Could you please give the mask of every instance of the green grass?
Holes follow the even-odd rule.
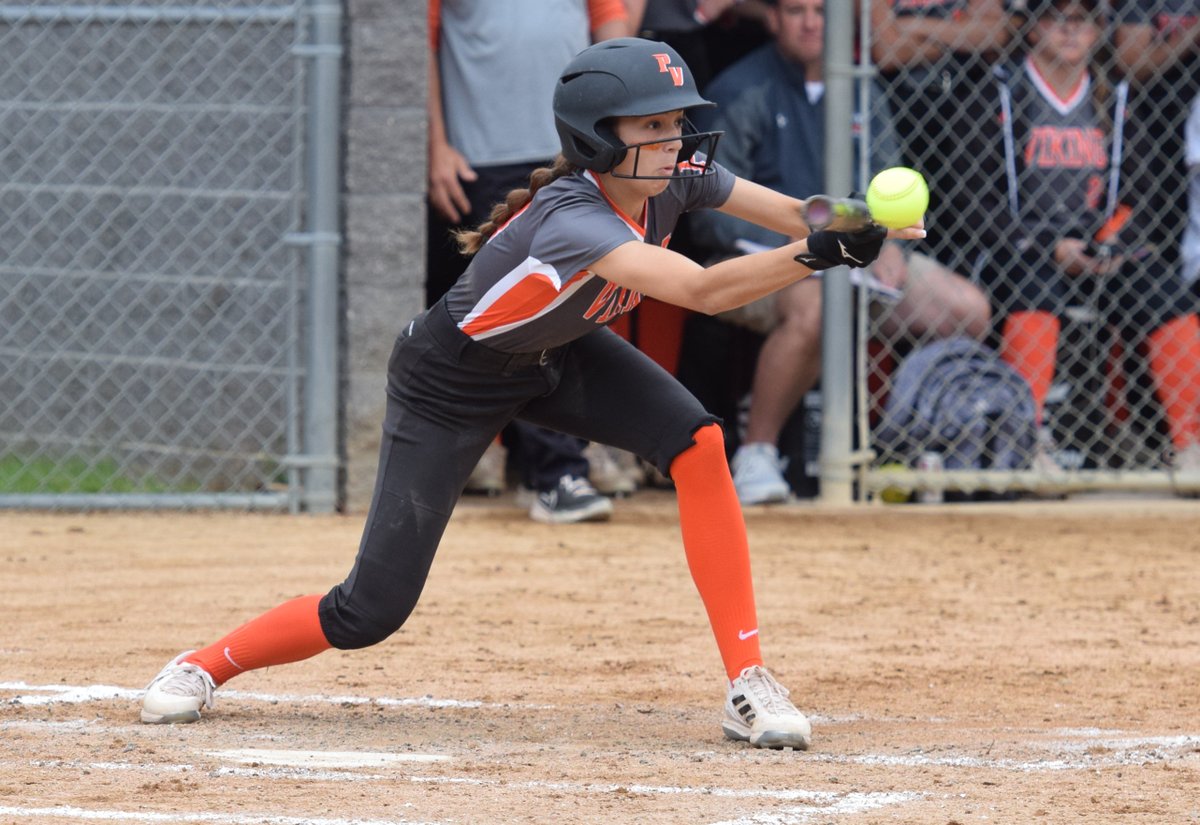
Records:
[[[154,479],[134,480],[122,474],[117,463],[109,458],[89,462],[81,458],[69,458],[58,462],[44,457],[28,460],[10,454],[0,459],[0,493],[93,493],[166,492],[169,488]]]

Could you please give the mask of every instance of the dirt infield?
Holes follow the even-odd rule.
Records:
[[[370,651],[328,653],[307,662],[242,676],[218,692],[217,706],[196,726],[142,726],[135,721],[140,690],[168,657],[203,643],[284,598],[325,590],[349,569],[362,517],[295,517],[242,514],[0,514],[0,569],[7,603],[0,620],[0,823],[114,822],[302,825],[413,823],[926,823],[1200,823],[1200,507],[1194,502],[1114,502],[824,510],[802,505],[748,512],[766,659],[814,722],[815,746],[807,753],[757,751],[722,739],[719,723],[723,692],[719,659],[684,563],[671,494],[653,491],[620,503],[609,525],[537,526],[506,502],[468,501],[454,518],[420,607],[403,632]]]

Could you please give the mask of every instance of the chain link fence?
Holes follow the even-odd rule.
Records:
[[[0,6],[0,251],[0,506],[297,506],[301,480],[292,458],[301,450],[305,257],[293,241],[304,243],[306,116],[303,9],[296,3],[244,5],[180,3]]]
[[[862,3],[862,65],[884,90],[869,102],[870,114],[891,118],[901,139],[903,163],[923,172],[931,187],[930,240],[914,245],[910,280],[935,263],[957,274],[956,288],[925,297],[910,282],[901,301],[860,300],[858,414],[861,440],[875,451],[859,478],[864,491],[899,499],[925,495],[969,498],[1028,489],[1058,494],[1084,489],[1200,489],[1200,459],[1196,448],[1200,369],[1197,359],[1196,286],[1181,275],[1187,254],[1181,247],[1188,211],[1183,127],[1200,89],[1200,4],[1191,0],[1115,0],[1111,3],[870,1]],[[937,359],[938,342],[965,338],[980,343],[983,360],[956,376],[953,364],[966,365],[967,344]],[[981,323],[970,294],[986,295],[989,316]],[[1018,388],[1006,390],[1001,374],[1018,377]]]

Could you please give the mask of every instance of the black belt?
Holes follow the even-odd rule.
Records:
[[[425,326],[433,337],[446,349],[464,362],[496,368],[501,371],[510,371],[518,368],[551,363],[561,351],[562,346],[533,352],[520,352],[514,353],[497,350],[475,341],[458,327],[451,318],[444,301],[439,301],[425,313]]]

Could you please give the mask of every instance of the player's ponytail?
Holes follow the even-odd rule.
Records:
[[[453,234],[461,252],[466,256],[474,255],[493,234],[519,211],[528,204],[539,189],[559,178],[574,172],[576,167],[559,154],[552,166],[536,168],[531,174],[529,187],[516,189],[509,192],[504,201],[494,206],[487,221],[474,230],[459,230]]]

